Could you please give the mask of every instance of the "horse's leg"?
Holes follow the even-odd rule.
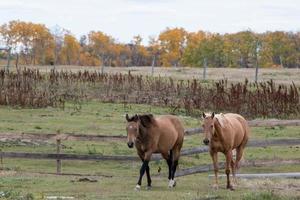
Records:
[[[213,162],[214,170],[215,178],[215,182],[213,186],[213,188],[218,189],[218,152],[210,152]]]
[[[140,169],[140,176],[137,184],[135,188],[136,190],[140,190],[142,181],[142,178],[147,168],[149,168],[149,166],[148,166],[152,153],[150,152],[146,152],[144,156],[143,163]]]
[[[234,160],[233,159],[232,157],[231,161],[230,165],[231,163],[231,168],[233,177],[233,181],[235,185],[237,185],[236,174],[236,165]]]
[[[169,174],[168,176],[169,181],[171,177],[171,172],[172,168],[171,170],[172,163],[172,159],[173,155],[172,154],[172,150],[169,151],[171,152],[163,152],[161,153],[162,157],[166,160],[168,167]]]
[[[227,178],[227,189],[229,189],[233,190],[233,188],[230,181],[230,164],[232,160],[232,151],[230,150],[226,153],[225,157],[226,155],[226,162],[225,171]]]
[[[169,187],[172,188],[170,187],[175,187],[176,185],[176,181],[174,179],[178,163],[178,162],[180,155],[180,150],[181,149],[177,148],[173,150],[172,162],[171,171],[171,177],[169,183]]]
[[[243,156],[244,146],[241,146],[237,148],[236,153],[235,169],[235,171],[239,171],[238,170],[240,167],[240,162]],[[234,174],[235,182],[236,186],[237,184],[237,180]]]
[[[168,180],[170,180],[172,175],[172,169],[173,157],[173,153],[171,149],[170,152],[170,153],[168,157],[167,162],[169,170]]]
[[[240,162],[243,156],[244,148],[245,147],[241,146],[237,148],[236,163],[235,162],[236,169],[239,169],[240,167]]]
[[[151,188],[151,183],[152,183],[150,175],[150,171],[149,164],[146,168],[147,182],[148,183],[147,188],[149,191]],[[142,159],[143,164],[144,163],[144,159]]]
[[[151,185],[152,181],[150,175],[150,171],[149,164],[146,168],[147,182],[148,183],[147,188],[149,191],[151,189]]]

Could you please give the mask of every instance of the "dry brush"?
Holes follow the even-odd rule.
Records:
[[[288,85],[277,85],[272,80],[265,82],[249,82],[229,83],[226,79],[211,83],[206,83],[199,80],[176,80],[171,78],[167,78],[147,76],[127,74],[109,74],[94,72],[69,72],[65,71],[59,72],[53,70],[49,73],[41,73],[37,70],[25,69],[16,73],[8,73],[4,71],[0,71],[0,105],[5,105],[37,108],[50,106],[63,108],[66,102],[74,102],[78,104],[85,100],[99,100],[103,102],[109,102],[147,104],[169,107],[172,113],[184,112],[188,115],[198,115],[201,111],[234,112],[240,113],[250,118],[259,117],[265,117],[288,118],[298,117],[300,113],[300,101],[299,94],[300,88],[294,84]]]

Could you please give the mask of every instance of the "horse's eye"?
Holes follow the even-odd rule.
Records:
[[[213,125],[211,125],[211,128],[213,128]]]

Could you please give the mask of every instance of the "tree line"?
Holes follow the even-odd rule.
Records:
[[[30,22],[18,21],[11,21],[0,26],[0,42],[6,47],[12,49],[12,58],[18,54],[18,63],[28,65],[70,65],[93,66],[148,66],[152,65],[157,66],[193,66],[197,67],[206,64],[210,67],[243,67],[248,68],[258,65],[261,67],[284,67],[291,68],[300,67],[300,32],[292,32],[276,31],[272,32],[256,33],[250,30],[242,31],[235,33],[221,34],[201,31],[195,32],[189,32],[182,28],[167,28],[160,33],[157,37],[151,37],[147,46],[142,43],[143,38],[138,35],[133,37],[129,43],[124,43],[118,42],[115,38],[100,31],[91,31],[77,39],[70,31],[57,27],[52,31],[44,25]],[[5,58],[6,53],[2,51],[0,57]]]

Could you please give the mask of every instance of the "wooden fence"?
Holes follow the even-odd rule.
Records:
[[[263,160],[247,161],[243,162],[242,165],[244,167],[256,167],[269,166],[273,167],[274,166],[278,167],[279,165],[292,164],[300,164],[300,159],[295,159],[293,160],[273,160],[267,161]],[[212,164],[206,164],[208,165],[197,166],[189,168],[178,170],[178,172],[176,172],[176,177],[178,177],[193,174],[198,173],[202,173],[211,171],[214,169]],[[219,165],[219,169],[225,169],[225,164],[226,163],[222,162],[217,165]]]
[[[33,153],[13,152],[9,152],[1,151],[0,156],[3,158],[7,157],[8,158],[19,158],[38,159],[71,160],[84,160],[107,161],[137,161],[141,160],[136,156],[116,155],[109,155],[111,156],[106,155],[80,154],[69,154],[57,152],[58,153]],[[277,139],[275,140],[263,140],[261,141],[257,140],[249,141],[247,147],[259,147],[280,146],[285,145],[289,146],[296,145],[300,145],[300,139]],[[202,147],[198,147],[187,149],[183,149],[181,152],[181,156],[188,156],[208,152],[208,147],[204,146]],[[157,161],[162,159],[161,154],[154,154],[151,160]]]
[[[124,134],[113,135],[109,135],[89,134],[90,135],[82,134],[66,133],[62,134],[48,133],[24,133],[20,134],[4,133],[0,133],[0,138],[19,139],[28,139],[47,140],[58,139],[74,141],[96,141],[119,140],[126,140],[126,136],[124,136]],[[253,120],[248,122],[249,126],[252,127],[262,127],[285,126],[300,126],[300,120],[283,120],[270,119],[266,120]],[[185,135],[188,136],[200,133],[204,132],[203,131],[203,129],[199,127],[200,128],[194,128],[186,129],[185,131]]]
[[[82,154],[67,154],[61,152],[61,140],[97,141],[110,140],[124,140],[127,138],[124,136],[86,135],[78,134],[11,134],[0,134],[0,138],[29,139],[38,139],[42,140],[55,139],[57,143],[57,149],[56,153],[35,153],[13,152],[5,152],[1,151],[0,154],[1,163],[3,162],[3,158],[13,158],[36,159],[51,159],[56,161],[57,174],[61,174],[61,160],[79,160],[86,161],[84,160],[107,161],[137,161],[141,160],[136,156],[116,155],[104,155]],[[299,145],[300,143],[300,139],[277,139],[275,140],[250,140],[247,145],[249,147],[260,147],[277,146],[288,145],[286,146]],[[276,126],[281,125],[290,126],[288,125],[295,126],[300,125],[300,120],[255,120],[249,122],[249,126]],[[208,146],[202,146],[188,149],[184,149],[180,152],[182,156],[188,156],[196,154],[208,152]],[[186,169],[187,171],[183,174],[188,174],[196,172],[200,172],[204,170],[211,169],[206,166],[196,167],[197,168]],[[185,131],[186,135],[191,135],[202,132],[202,128],[195,128],[193,129],[188,129]],[[151,159],[156,161],[162,159],[161,155],[155,153]],[[178,175],[180,176],[181,171]]]
[[[85,161],[89,160],[100,161],[137,161],[141,160],[136,156],[116,155],[107,156],[101,155],[72,154],[66,154],[60,152],[61,147],[61,141],[57,140],[57,153],[34,153],[12,152],[0,152],[1,161],[4,158],[15,158],[38,159],[45,159],[49,160],[53,159],[57,161],[57,174],[61,174],[61,160],[80,160]],[[262,147],[277,146],[288,145],[286,146],[299,145],[300,143],[300,139],[277,139],[275,140],[250,140],[247,146],[250,147]],[[189,149],[183,149],[181,153],[182,156],[188,156],[196,154],[208,152],[208,147],[204,146],[205,147],[197,147]],[[152,160],[156,161],[162,159],[161,155],[157,154],[153,154]]]

